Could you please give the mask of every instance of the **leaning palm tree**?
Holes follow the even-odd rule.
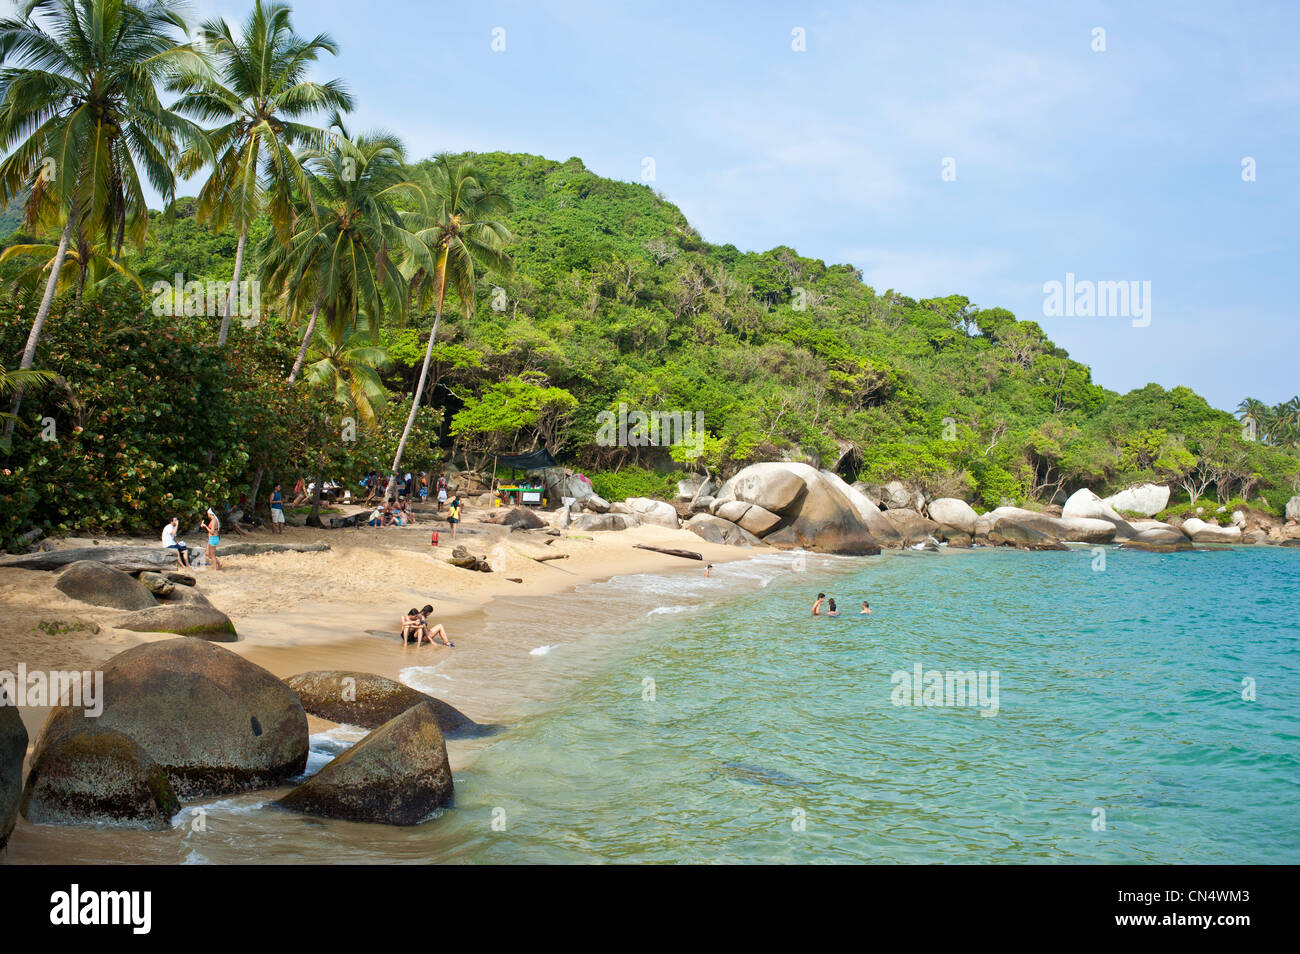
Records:
[[[388,366],[390,359],[384,348],[373,344],[372,326],[368,318],[364,315],[354,318],[350,316],[321,323],[315,329],[309,342],[307,362],[304,369],[304,381],[332,403],[355,415],[361,426],[373,426],[377,420],[377,408],[387,400],[388,394],[379,376],[379,370]],[[312,508],[307,520],[308,525],[317,525],[325,474],[325,454],[320,454]]]
[[[287,240],[294,220],[293,192],[307,192],[309,186],[294,149],[321,147],[326,131],[298,121],[314,112],[350,110],[353,101],[339,79],[321,83],[308,80],[305,74],[322,53],[338,54],[336,42],[325,33],[306,40],[292,31],[289,6],[257,0],[237,39],[225,19],[212,19],[199,27],[199,36],[212,61],[213,69],[189,70],[176,77],[169,86],[182,94],[173,108],[202,122],[220,124],[207,132],[207,150],[190,149],[180,158],[179,171],[187,177],[206,165],[209,149],[214,167],[199,195],[198,216],[220,229],[232,224],[239,232],[229,296],[223,306],[217,345],[223,345],[228,337],[234,293],[241,276],[250,223],[265,212],[278,239]]]
[[[63,227],[44,293],[20,362],[20,370],[30,369],[63,272],[63,261],[74,236],[84,229],[113,244],[116,259],[126,238],[142,245],[149,217],[137,164],[165,202],[173,197],[175,180],[171,164],[178,152],[178,141],[198,142],[199,129],[160,102],[157,89],[174,71],[197,67],[199,59],[190,47],[178,44],[172,33],[186,28],[174,5],[164,0],[25,0],[17,14],[0,21],[0,152],[8,153],[0,165],[0,207],[30,188],[25,213],[26,223],[63,221]],[[19,387],[12,413],[17,414],[23,393]],[[13,420],[6,423],[6,435],[12,432]]]
[[[327,148],[307,154],[304,162],[308,191],[300,196],[294,231],[286,243],[270,232],[261,246],[263,280],[270,291],[286,302],[291,312],[308,319],[298,355],[289,376],[290,384],[298,378],[322,310],[328,321],[356,321],[361,312],[379,317],[389,311],[402,315],[408,292],[395,253],[432,265],[428,250],[404,227],[398,203],[417,201],[420,191],[406,174],[404,148],[395,137],[383,133],[348,139],[343,133],[333,137]],[[366,327],[376,334],[379,321],[372,319]]]
[[[496,217],[512,210],[508,198],[485,187],[475,169],[463,158],[442,155],[436,158],[421,180],[420,208],[408,216],[407,225],[429,256],[408,255],[402,269],[410,281],[416,305],[435,304],[435,316],[409,415],[395,454],[388,487],[394,488],[404,449],[413,427],[427,378],[449,283],[454,285],[467,316],[472,310],[478,266],[504,273],[511,267],[503,248],[513,238],[504,224]],[[426,258],[433,257],[432,268]]]

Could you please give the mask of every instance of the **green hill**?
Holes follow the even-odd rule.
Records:
[[[865,286],[857,269],[804,257],[786,246],[755,254],[704,242],[678,209],[645,186],[601,178],[575,160],[492,153],[473,156],[486,181],[512,199],[513,274],[480,278],[471,316],[450,293],[437,348],[429,408],[418,429],[409,466],[489,466],[492,450],[544,444],[611,494],[666,493],[681,466],[726,474],[757,460],[796,459],[835,469],[850,480],[913,480],[932,494],[961,496],[981,506],[1042,502],[1084,485],[1102,493],[1144,480],[1178,484],[1279,511],[1300,475],[1296,448],[1243,439],[1242,424],[1184,387],[1149,386],[1123,395],[1107,390],[1032,323],[996,307],[978,308],[961,295],[921,300]],[[383,378],[393,398],[378,425],[353,442],[335,440],[328,403],[282,384],[301,332],[279,320],[268,300],[260,325],[235,328],[227,355],[211,356],[215,317],[157,318],[137,293],[89,290],[83,303],[62,302],[48,322],[36,365],[61,373],[75,397],[50,412],[70,438],[49,445],[20,432],[0,493],[15,509],[6,536],[29,520],[57,528],[153,525],[165,510],[236,497],[261,473],[357,476],[390,460],[418,374],[432,315],[413,315],[405,328],[387,322],[379,337],[393,359]],[[148,287],[156,277],[229,278],[235,249],[234,235],[214,233],[195,219],[193,200],[180,199],[171,217],[155,212],[145,250],[126,256]],[[663,446],[607,446],[600,441],[601,413],[629,410],[681,412],[706,428],[699,459]],[[22,349],[33,308],[30,291],[6,298],[0,318],[0,348],[10,356]],[[188,391],[184,413],[167,414],[191,372],[203,389]],[[246,275],[255,275],[261,223],[252,236]],[[0,278],[12,279],[21,265],[0,265]]]

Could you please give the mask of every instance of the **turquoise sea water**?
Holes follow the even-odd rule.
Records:
[[[1300,552],[1262,549],[1160,555],[1109,550],[1099,573],[1091,551],[891,555],[865,560],[810,558],[805,572],[790,572],[790,557],[768,558],[766,586],[727,598],[763,569],[737,564],[701,577],[637,578],[606,584],[602,602],[687,608],[648,616],[649,633],[630,627],[601,645],[606,664],[493,744],[458,784],[457,803],[435,854],[445,860],[489,861],[1293,863],[1300,861],[1300,663],[1296,597]],[[973,708],[894,706],[891,673],[923,669],[997,671],[1000,705],[992,718]],[[844,617],[811,619],[808,607],[819,588],[838,598]],[[857,613],[861,597],[877,611],[866,620]],[[1243,699],[1246,678],[1254,680],[1254,701]]]
[[[1102,572],[1088,547],[1066,553],[990,550],[848,558],[773,553],[716,568],[624,577],[540,600],[501,603],[473,639],[511,647],[519,663],[502,669],[507,729],[493,736],[451,746],[456,804],[420,826],[400,828],[322,820],[277,809],[271,793],[252,793],[209,802],[201,832],[184,811],[163,833],[46,828],[40,840],[14,838],[9,861],[296,862],[470,862],[1300,863],[1300,629],[1296,604],[1300,551],[1260,548],[1159,555],[1106,549]],[[895,705],[894,673],[933,670],[997,673],[997,715],[969,706]],[[404,681],[456,703],[457,683],[435,665],[404,670]],[[312,772],[364,732],[344,727],[313,737]],[[819,589],[838,599],[843,617],[811,618],[809,606]],[[867,619],[857,613],[864,597],[876,611]]]

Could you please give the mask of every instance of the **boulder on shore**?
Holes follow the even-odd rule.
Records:
[[[308,751],[307,715],[294,692],[268,671],[209,641],[181,638],[144,644],[120,653],[103,665],[103,712],[92,721],[102,728],[115,730],[138,743],[166,773],[178,797],[185,798],[271,787],[305,770]],[[81,707],[54,708],[42,729],[32,760],[38,760],[46,746],[78,732],[89,719]]]
[[[311,671],[295,675],[284,681],[296,694],[307,713],[335,722],[355,725],[369,729],[377,728],[413,706],[426,703],[433,707],[440,729],[447,735],[472,735],[483,728],[450,704],[398,682],[373,673],[344,671]]]
[[[621,531],[637,525],[638,518],[630,514],[606,513],[581,513],[572,518],[568,525],[569,529],[592,532]]]
[[[1296,495],[1289,499],[1285,507],[1285,520],[1289,522],[1300,521],[1300,495]]]
[[[1118,493],[1103,499],[1102,503],[1116,511],[1139,513],[1147,517],[1151,517],[1167,508],[1170,495],[1170,487],[1146,483],[1132,486]]]
[[[705,513],[697,513],[686,522],[685,528],[708,542],[727,545],[742,546],[757,546],[763,544],[760,539],[737,525],[718,517]]]
[[[28,736],[14,700],[8,699],[0,687],[0,850],[3,850],[16,823],[22,791],[22,770],[28,743]]]
[[[420,702],[378,728],[330,762],[318,772],[277,801],[282,807],[318,816],[393,825],[414,825],[426,819],[434,810],[449,803],[455,791],[444,739],[433,706]]]
[[[956,498],[938,498],[931,501],[928,507],[929,517],[942,527],[952,529],[968,535],[973,535],[978,514],[967,502]]]
[[[59,738],[44,738],[38,754],[33,759],[22,801],[22,815],[34,824],[85,825],[105,824],[150,830],[168,830],[172,816],[180,809],[180,803],[164,769],[156,763],[138,743],[116,730],[84,721]]]
[[[648,524],[677,530],[679,522],[676,508],[671,504],[664,501],[641,497],[632,497],[612,506],[615,513],[634,515],[640,524]]]
[[[546,521],[533,510],[523,507],[513,507],[509,508],[494,508],[479,517],[479,522],[505,526],[512,530],[521,529],[540,529],[547,526]]]
[[[850,485],[832,471],[822,470],[821,475],[845,496],[866,525],[871,537],[882,547],[901,548],[908,544],[893,522],[885,517],[883,512],[856,484]]]
[[[880,546],[850,498],[842,489],[843,482],[837,478],[833,481],[811,466],[798,462],[751,464],[729,479],[718,492],[713,509],[716,515],[728,503],[735,501],[756,505],[780,517],[780,523],[763,535],[763,543],[784,548],[803,548],[816,551],[854,555],[879,554]]]
[[[165,632],[217,642],[231,642],[237,639],[235,628],[227,615],[212,605],[203,594],[192,588],[180,587],[172,591],[171,597],[150,608],[139,610],[115,625],[120,628],[138,632]]]
[[[56,588],[73,599],[94,605],[123,610],[140,610],[159,605],[149,589],[127,573],[97,561],[84,560],[68,565],[59,576],[55,584]]]
[[[1062,518],[1074,517],[1106,521],[1111,523],[1117,528],[1113,539],[1120,541],[1131,539],[1137,535],[1137,531],[1117,512],[1089,489],[1083,487],[1068,498],[1062,509]]]

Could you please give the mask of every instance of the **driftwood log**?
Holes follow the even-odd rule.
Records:
[[[175,570],[177,566],[176,552],[162,547],[125,546],[121,547],[85,547],[0,558],[0,566],[34,570],[56,571],[72,563],[86,560],[100,562],[131,574],[150,571]],[[225,544],[218,547],[218,556],[239,555],[254,555],[279,552],[318,552],[330,549],[323,541],[311,544],[241,543]],[[201,547],[190,547],[191,552],[196,552]]]
[[[668,548],[663,548],[642,544],[637,544],[633,547],[641,549],[692,560],[702,561],[703,557],[700,553],[685,550]]]

